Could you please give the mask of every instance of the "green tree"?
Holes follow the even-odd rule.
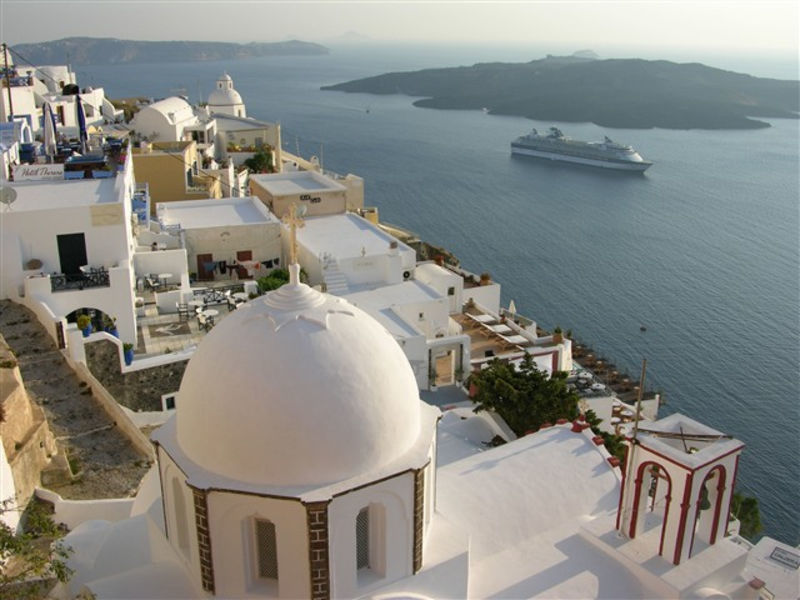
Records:
[[[470,376],[470,384],[475,384],[476,392],[472,400],[476,404],[475,413],[484,410],[495,410],[518,436],[530,430],[538,430],[541,425],[547,422],[554,423],[560,418],[575,419],[578,414],[578,395],[567,388],[566,380],[567,374],[563,372],[556,372],[550,377],[536,369],[531,356],[526,354],[518,368],[506,362],[495,359],[490,362],[488,367]]]
[[[29,504],[22,518],[23,525],[22,532],[17,533],[0,520],[0,600],[43,598],[54,581],[66,582],[72,574],[72,570],[67,566],[66,561],[72,551],[57,540],[63,536],[64,531],[54,523],[42,504],[34,499]],[[0,514],[12,509],[10,499],[0,503]]]
[[[269,148],[263,148],[258,150],[252,157],[244,161],[244,165],[251,171],[255,173],[268,173],[273,172],[272,154]]]
[[[585,411],[584,416],[593,433],[603,438],[604,445],[608,452],[622,461],[625,459],[626,447],[624,443],[624,436],[604,431],[598,427],[602,421],[591,409]]]
[[[283,268],[281,269],[275,269],[266,276],[257,279],[257,283],[260,293],[264,293],[276,289],[289,282],[290,278],[288,269]],[[299,278],[302,283],[308,283],[308,278],[307,273],[301,267]]]
[[[738,492],[734,492],[731,505],[731,514],[740,521],[740,535],[752,541],[761,531],[763,526],[761,521],[758,500],[754,497],[746,496]]]

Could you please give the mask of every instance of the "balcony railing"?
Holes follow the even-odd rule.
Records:
[[[106,287],[110,286],[109,272],[106,269],[101,268],[94,269],[86,273],[76,274],[54,274],[50,276],[51,282],[51,289],[53,292],[64,291],[84,290],[89,288]]]

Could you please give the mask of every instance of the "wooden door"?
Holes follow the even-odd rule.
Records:
[[[87,264],[87,256],[85,238],[84,233],[76,233],[72,234],[67,234],[57,235],[57,244],[59,256],[61,272],[70,277],[77,277],[81,275],[80,267]]]
[[[252,260],[252,252],[250,249],[245,251],[237,251],[236,256],[237,261],[248,261]],[[239,279],[248,279],[248,274],[247,270],[243,267],[237,267],[237,274]]]
[[[205,265],[213,261],[213,255],[209,253],[207,254],[197,254],[197,277],[199,281],[204,281],[213,280],[214,276],[213,271],[206,270]]]

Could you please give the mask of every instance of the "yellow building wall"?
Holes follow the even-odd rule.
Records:
[[[151,200],[151,214],[155,216],[155,205],[160,202],[168,202],[186,200],[194,200],[221,197],[221,185],[217,179],[201,175],[193,175],[193,179],[195,191],[187,187],[187,172],[197,159],[196,144],[189,144],[183,153],[153,150],[152,152],[136,152],[132,155],[136,181],[148,183]]]

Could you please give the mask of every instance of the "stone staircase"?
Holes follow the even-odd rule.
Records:
[[[335,257],[329,255],[324,258],[323,267],[323,280],[325,284],[327,292],[334,295],[342,295],[349,293],[349,287],[346,278],[339,268],[338,262]]]

